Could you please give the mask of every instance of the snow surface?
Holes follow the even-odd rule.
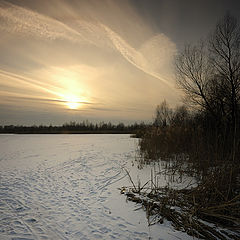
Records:
[[[134,159],[137,140],[132,138],[128,135],[0,135],[0,239],[24,240],[35,239],[162,239],[193,239],[184,233],[174,230],[168,222],[148,227],[145,212],[141,210],[133,211],[140,206],[130,202],[126,202],[126,197],[120,194],[118,187],[130,185],[129,179],[122,167],[127,167],[131,174],[137,173],[136,167],[130,165]],[[145,168],[146,175],[150,173]]]

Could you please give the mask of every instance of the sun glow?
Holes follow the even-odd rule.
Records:
[[[72,95],[73,96],[68,96],[64,98],[65,105],[70,109],[74,110],[78,109],[81,105],[81,101],[82,102],[80,98],[77,97]]]
[[[66,105],[67,105],[69,109],[74,109],[72,110],[77,109],[78,109],[80,105],[78,102],[67,102]]]

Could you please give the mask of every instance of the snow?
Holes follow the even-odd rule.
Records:
[[[120,194],[119,187],[131,185],[128,177],[122,166],[126,167],[131,173],[136,175],[139,170],[131,164],[134,160],[137,141],[128,135],[0,135],[0,239],[24,240],[35,239],[165,239],[193,239],[187,234],[174,230],[168,221],[148,227],[145,212],[141,210],[133,211],[140,206],[130,202],[126,202],[126,197]],[[150,173],[144,168],[146,175]]]

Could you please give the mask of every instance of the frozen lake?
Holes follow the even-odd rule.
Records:
[[[134,172],[131,163],[134,159],[137,140],[132,138],[128,135],[0,135],[0,239],[24,240],[35,239],[147,239],[193,239],[185,234],[174,230],[168,223],[148,227],[144,211],[140,210],[134,211],[138,206],[131,202],[126,202],[125,196],[121,195],[117,188],[129,184],[129,180],[121,166],[126,167]]]

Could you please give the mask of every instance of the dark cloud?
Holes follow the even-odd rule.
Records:
[[[196,41],[200,38],[204,38],[213,28],[218,20],[228,11],[229,11],[238,18],[240,18],[240,1],[238,0],[166,0],[129,0],[136,8],[138,12],[148,20],[151,24],[155,26],[155,30],[165,33],[169,37],[179,46],[183,45],[186,42]]]

